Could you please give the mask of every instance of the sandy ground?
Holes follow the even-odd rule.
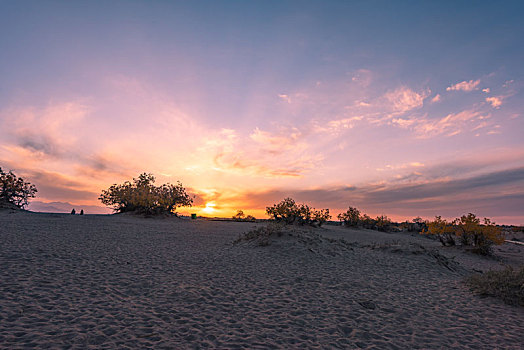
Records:
[[[524,264],[524,252],[517,246],[502,245],[498,260],[477,257],[459,250],[441,248],[438,242],[419,236],[329,227],[278,238],[270,246],[260,247],[250,243],[231,244],[239,234],[261,224],[173,219],[145,219],[126,216],[78,216],[0,211],[0,348],[153,348],[157,349],[216,348],[325,348],[426,349],[430,348],[485,349],[522,349],[524,342],[524,309],[507,305],[495,298],[481,298],[472,294],[461,281],[473,271],[500,268],[505,263]]]

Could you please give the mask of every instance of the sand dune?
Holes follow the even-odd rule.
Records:
[[[437,242],[420,236],[329,227],[315,230],[297,229],[294,235],[275,239],[270,246],[260,247],[249,243],[231,244],[239,234],[261,224],[230,222],[193,221],[178,219],[144,219],[127,216],[78,216],[0,211],[0,348],[46,348],[51,347],[94,348],[265,348],[361,348],[394,349],[421,348],[521,349],[524,342],[524,310],[491,298],[481,298],[471,293],[461,280],[473,271],[501,267],[504,263],[523,264],[524,256],[522,248],[504,245],[498,250],[502,260],[487,259],[469,255],[461,251],[441,248]]]

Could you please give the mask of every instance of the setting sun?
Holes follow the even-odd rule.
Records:
[[[212,214],[216,212],[215,206],[216,208],[216,203],[214,202],[207,202],[204,208],[203,210],[202,208],[202,212],[206,214]]]

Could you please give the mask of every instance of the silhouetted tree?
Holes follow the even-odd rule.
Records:
[[[236,214],[233,217],[232,215],[232,219],[233,219],[237,221],[242,221],[245,217],[245,215],[243,211],[242,210],[238,210]]]
[[[232,217],[233,220],[238,221],[242,221],[255,222],[256,220],[256,218],[255,217],[251,215],[247,215],[247,217],[244,213],[243,210],[238,210],[236,214],[233,216]]]
[[[134,212],[149,215],[173,213],[177,207],[186,206],[192,206],[193,200],[179,181],[176,185],[170,184],[165,184],[158,186],[154,186],[155,179],[154,175],[146,173],[141,173],[138,178],[134,178],[133,182],[127,181],[120,185],[114,184],[108,189],[103,191],[99,198],[102,203],[113,208],[117,212]]]
[[[19,208],[23,208],[27,205],[30,198],[34,198],[37,191],[36,187],[32,184],[23,180],[22,178],[18,177],[11,171],[5,173],[0,167],[0,205],[3,201],[5,203],[9,203]]]

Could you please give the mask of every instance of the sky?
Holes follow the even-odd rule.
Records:
[[[181,182],[195,198],[194,207],[179,212],[213,216],[231,216],[238,210],[264,219],[265,208],[288,196],[318,209],[329,208],[334,215],[352,206],[372,216],[383,215],[399,220],[440,215],[450,219],[470,212],[506,224],[524,224],[524,1],[128,1],[0,1],[0,168],[13,171],[39,188],[30,210],[88,208],[87,213],[109,212],[97,199],[102,190],[146,172],[156,174],[157,184]]]

